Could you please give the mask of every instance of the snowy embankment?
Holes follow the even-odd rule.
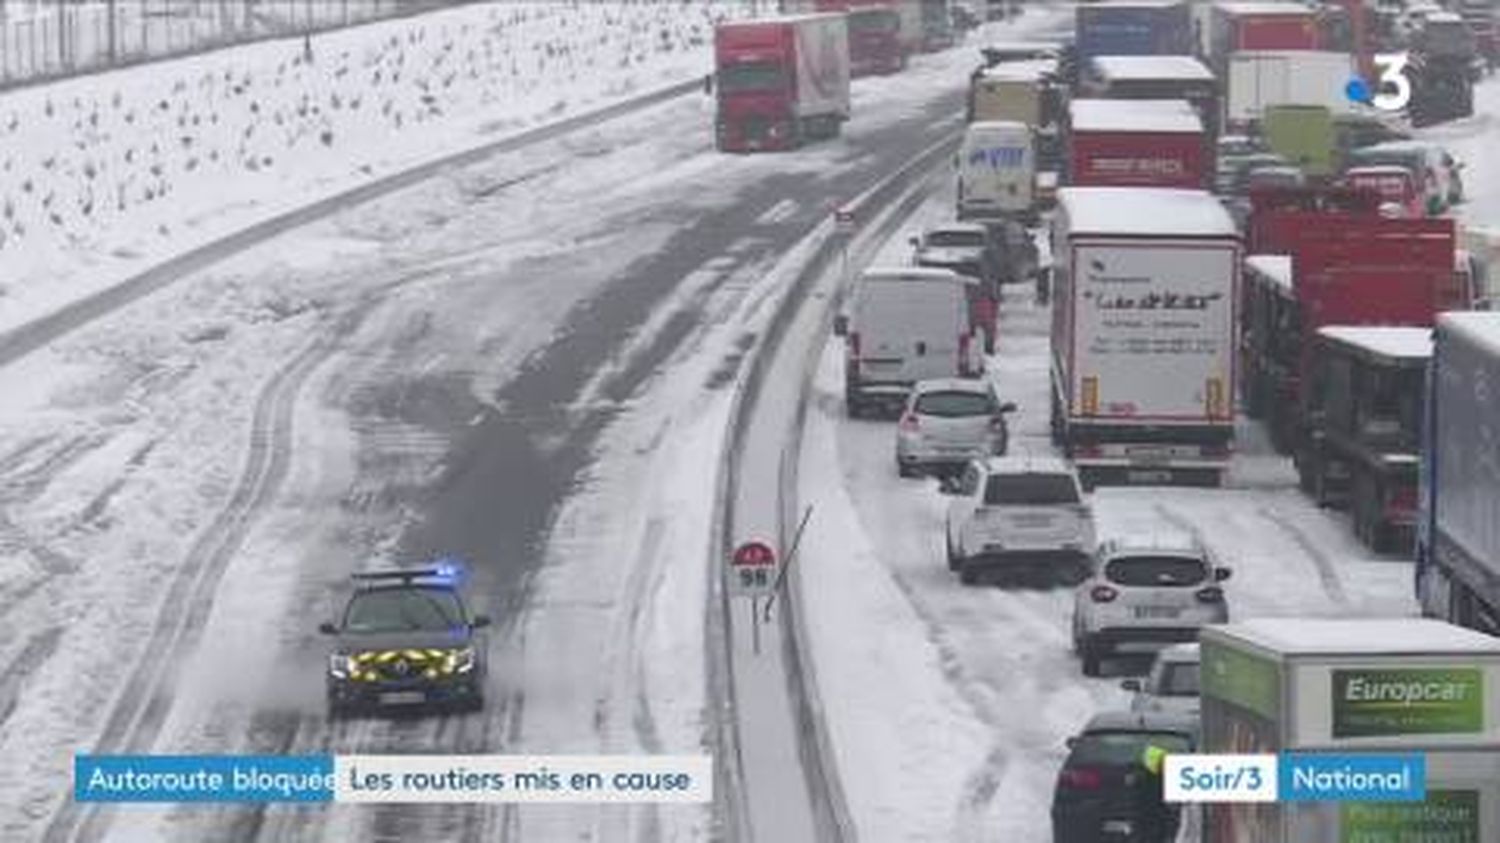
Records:
[[[713,22],[746,12],[743,3],[687,4],[661,0],[654,2],[480,4],[299,39],[268,42],[12,92],[0,97],[0,331],[13,328],[226,233],[399,170],[502,138],[528,127],[710,71]]]

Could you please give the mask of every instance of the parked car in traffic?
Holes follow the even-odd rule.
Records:
[[[1145,679],[1132,678],[1121,681],[1122,689],[1135,692],[1130,710],[1140,712],[1174,714],[1186,717],[1197,717],[1200,710],[1199,646],[1196,642],[1170,645],[1158,653]]]
[[[1080,733],[1068,739],[1068,754],[1057,776],[1051,808],[1052,843],[1100,843],[1107,840],[1122,843],[1161,843],[1175,839],[1180,823],[1180,809],[1162,800],[1160,775],[1148,770],[1141,761],[1149,745],[1170,754],[1192,753],[1199,743],[1196,719],[1167,714],[1119,711],[1101,713],[1092,718]]]
[[[953,496],[947,511],[945,547],[950,570],[958,571],[963,584],[976,584],[985,576],[1028,575],[1051,582],[1078,582],[1086,572],[1094,541],[1094,520],[1075,470],[1063,459],[1047,456],[1008,456],[972,461],[955,480],[943,482],[943,493]]]
[[[896,428],[896,463],[899,476],[909,477],[927,474],[940,476],[960,472],[971,459],[1005,455],[1008,448],[1009,435],[1006,415],[1015,411],[1015,403],[1000,401],[992,382],[986,379],[945,378],[919,382],[914,387]]]
[[[845,397],[848,414],[854,418],[882,408],[893,413],[903,407],[913,385],[922,380],[949,377],[977,377],[983,372],[983,359],[971,322],[968,287],[975,282],[949,270],[911,267],[873,267],[862,272],[855,283],[847,312],[835,318],[834,332],[845,339]]]
[[[1218,564],[1205,546],[1191,535],[1174,533],[1116,538],[1102,542],[1095,553],[1092,574],[1075,589],[1072,637],[1085,676],[1098,676],[1104,659],[1127,651],[1152,652],[1168,644],[1195,641],[1202,625],[1228,622],[1228,602],[1221,583],[1229,578],[1231,570]]]

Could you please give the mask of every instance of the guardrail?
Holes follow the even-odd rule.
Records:
[[[710,560],[721,576],[715,580],[720,618],[710,620],[721,637],[718,649],[723,657],[732,660],[730,606],[723,562],[736,542],[729,506],[741,475],[740,458],[746,432],[767,373],[815,282],[829,271],[842,245],[831,220],[825,220],[809,236],[812,252],[775,307],[766,330],[749,354],[748,367],[733,396],[719,468],[720,486],[712,530],[718,541]],[[784,657],[792,703],[800,733],[810,738],[798,745],[806,774],[821,840],[854,843],[858,834],[847,807],[800,619],[803,611],[796,586],[787,584],[778,618],[783,627]],[[787,548],[798,519],[795,461],[800,450],[801,430],[814,367],[838,294],[819,300],[818,335],[803,352],[798,403],[780,455],[777,502],[779,547]],[[852,239],[866,233],[876,222],[875,211],[899,200],[898,213],[887,216],[887,224],[904,216],[900,212],[924,197],[908,193],[937,162],[949,158],[959,139],[956,132],[929,146],[846,206],[857,220]],[[753,830],[743,804],[744,785],[732,682],[715,684],[717,708],[730,720],[718,723],[720,771],[730,785],[718,830],[740,841],[753,840]],[[727,665],[717,670],[720,676],[733,673]]]

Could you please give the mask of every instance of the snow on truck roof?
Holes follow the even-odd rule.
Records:
[[[1232,15],[1260,16],[1279,15],[1294,15],[1305,16],[1311,14],[1314,10],[1303,4],[1294,2],[1256,2],[1252,0],[1245,2],[1225,2],[1217,4],[1217,7]]]
[[[1074,130],[1091,131],[1120,131],[1186,133],[1202,133],[1204,129],[1200,116],[1186,100],[1159,99],[1152,100],[1074,99],[1069,104],[1070,125]]]
[[[1255,254],[1245,257],[1245,263],[1247,268],[1283,288],[1290,289],[1293,283],[1292,266],[1291,256],[1278,254]]]
[[[1217,198],[1203,190],[1145,187],[1064,187],[1057,190],[1058,204],[1066,215],[1069,232],[1075,234],[1222,237],[1237,239],[1239,235],[1233,220]]]
[[[1182,55],[1163,55],[1119,56],[1095,56],[1092,60],[1097,73],[1108,80],[1138,80],[1177,79],[1214,81],[1215,77],[1212,71],[1196,58]]]
[[[1396,360],[1424,360],[1430,357],[1432,352],[1432,329],[1427,327],[1379,326],[1330,326],[1319,329],[1320,335],[1339,343],[1363,350],[1376,356]]]
[[[1500,311],[1453,311],[1439,314],[1437,322],[1439,331],[1461,334],[1472,343],[1485,348],[1495,355],[1500,356]]]
[[[903,266],[875,266],[866,269],[860,275],[860,281],[961,281],[962,277],[950,269]]]
[[[982,69],[980,74],[983,79],[997,81],[1034,81],[1043,77],[1058,73],[1059,62],[1056,58],[1007,61]]]
[[[1243,640],[1271,651],[1293,655],[1431,655],[1483,653],[1500,656],[1500,639],[1433,619],[1417,618],[1356,618],[1334,619],[1284,618],[1258,618],[1205,629],[1205,636],[1222,635]]]

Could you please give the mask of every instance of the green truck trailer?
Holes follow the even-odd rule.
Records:
[[[1500,840],[1500,639],[1438,621],[1418,618],[1344,620],[1273,618],[1208,627],[1201,632],[1202,753],[1235,754],[1324,753],[1423,753],[1426,758],[1426,802],[1249,802],[1207,804],[1202,825],[1204,843],[1408,843],[1415,840],[1484,843]]]

